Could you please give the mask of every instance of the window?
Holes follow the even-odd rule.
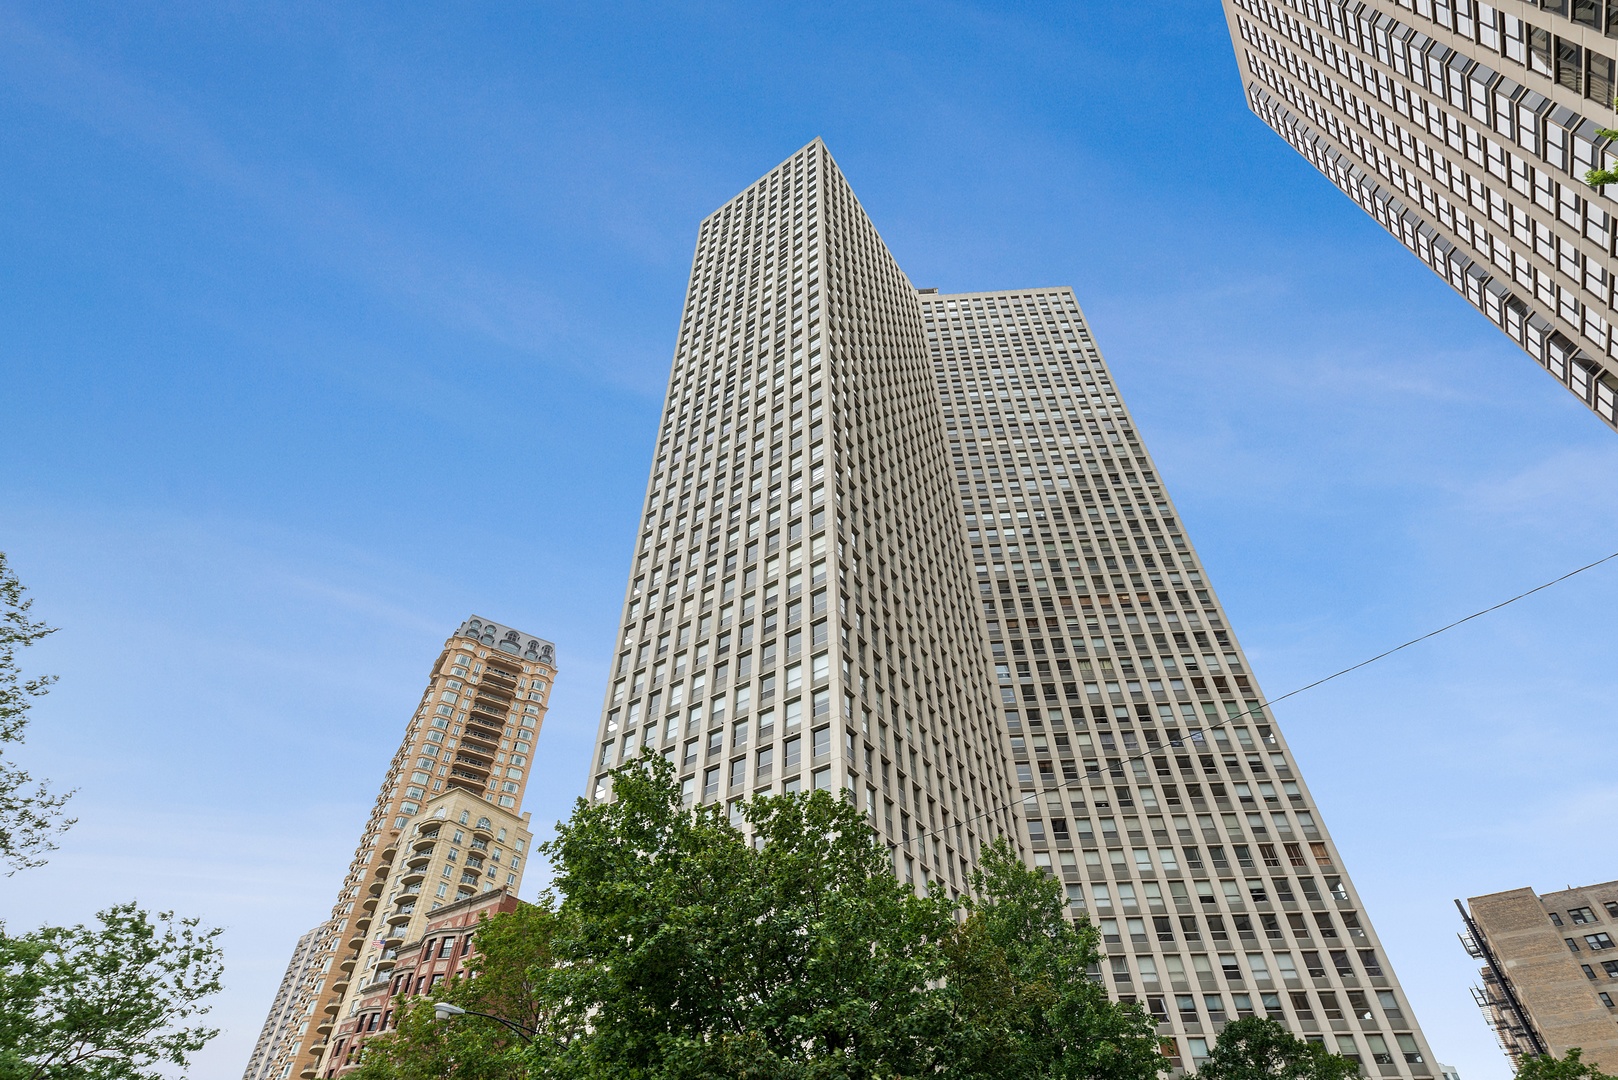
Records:
[[[1396,1040],[1407,1063],[1418,1064],[1423,1063],[1424,1059],[1412,1034],[1396,1034]]]
[[[1568,914],[1571,921],[1575,924],[1581,925],[1594,923],[1599,921],[1590,907],[1580,907],[1569,910]]]
[[[1614,942],[1608,933],[1597,933],[1583,937],[1586,944],[1592,951],[1597,951],[1614,948]]]
[[[716,797],[719,789],[719,778],[720,770],[718,766],[707,768],[704,773],[703,796],[704,800]]]
[[[1558,36],[1555,40],[1556,48],[1556,79],[1558,83],[1576,93],[1582,92],[1583,51],[1580,46]]]
[[[1523,23],[1527,32],[1529,48],[1529,66],[1531,71],[1548,76],[1553,76],[1552,63],[1552,36],[1549,32]]]
[[[1589,68],[1584,92],[1586,97],[1608,106],[1613,105],[1615,86],[1615,63],[1613,59],[1592,51],[1587,53]]]
[[[1563,921],[1559,913],[1555,912],[1549,912],[1549,918],[1553,925],[1559,927],[1563,925]]]
[[[1577,942],[1572,938],[1563,939],[1571,952],[1576,953],[1580,951]]]
[[[736,758],[730,764],[729,787],[734,788],[745,784],[746,764],[746,758]]]

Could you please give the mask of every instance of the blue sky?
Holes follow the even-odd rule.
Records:
[[[958,290],[1072,285],[1265,687],[1275,695],[1618,548],[1618,438],[1246,112],[1217,4],[424,5],[142,4],[90,7],[0,2],[0,541],[59,633],[26,659],[62,682],[38,708],[23,763],[79,790],[76,826],[49,867],[0,880],[0,914],[12,927],[77,918],[131,896],[226,926],[227,988],[213,1015],[225,1032],[198,1061],[197,1077],[240,1072],[295,936],[325,915],[386,762],[445,635],[471,612],[556,640],[562,667],[528,804],[538,826],[564,815],[581,792],[697,221],[812,136],[822,135],[915,283]],[[1473,1080],[1509,1074],[1471,1002],[1451,898],[1524,885],[1548,888],[1611,878],[1618,855],[1618,787],[1610,764],[1618,563],[1282,705],[1278,713],[1437,1054]]]

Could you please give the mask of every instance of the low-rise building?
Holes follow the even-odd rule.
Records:
[[[395,1026],[394,1010],[399,996],[427,994],[442,983],[465,976],[469,959],[476,953],[475,936],[479,924],[494,915],[515,911],[521,903],[514,892],[503,889],[469,896],[430,912],[421,935],[398,948],[389,975],[364,987],[355,1002],[354,1011],[339,1028],[324,1076],[339,1077],[357,1065],[364,1042],[375,1033],[388,1031]]]
[[[1618,1072],[1618,880],[1544,894],[1523,888],[1470,898],[1461,910],[1468,931],[1462,938],[1472,956],[1483,961],[1481,986],[1474,988],[1474,996],[1515,1067],[1528,1057],[1546,1053],[1561,1056],[1574,1047],[1583,1050],[1583,1058],[1607,1072]]]

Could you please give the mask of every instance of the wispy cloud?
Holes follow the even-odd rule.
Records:
[[[191,177],[238,199],[300,248],[315,263],[385,297],[398,308],[428,315],[445,326],[506,350],[573,369],[579,374],[646,391],[639,369],[609,363],[612,353],[596,345],[604,329],[581,319],[551,287],[519,271],[494,267],[380,216],[308,162],[256,160],[242,149],[249,139],[228,140],[183,103],[31,23],[13,9],[0,9],[0,78],[8,78],[14,90],[72,118],[106,138],[158,155]],[[642,244],[636,230],[625,221],[626,236]]]

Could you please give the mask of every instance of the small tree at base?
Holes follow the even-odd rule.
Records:
[[[1613,1075],[1604,1072],[1593,1063],[1582,1061],[1582,1048],[1571,1048],[1565,1056],[1559,1058],[1553,1055],[1541,1055],[1524,1060],[1517,1070],[1516,1080],[1615,1080]]]
[[[1329,1052],[1323,1045],[1298,1039],[1279,1023],[1268,1018],[1254,1016],[1236,1020],[1226,1025],[1209,1055],[1195,1072],[1199,1080],[1346,1080],[1359,1075],[1359,1065],[1351,1059]]]

